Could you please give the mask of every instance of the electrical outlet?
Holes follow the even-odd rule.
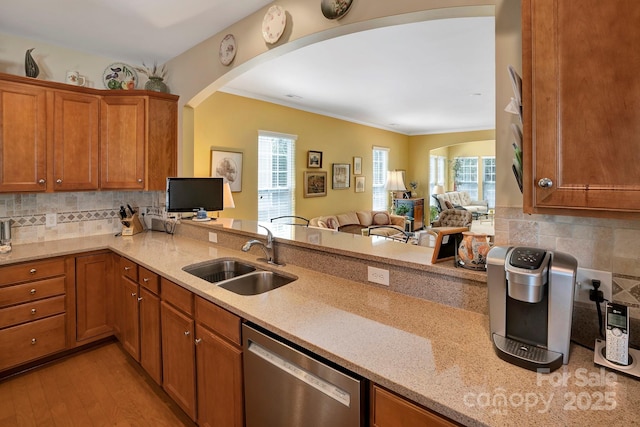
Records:
[[[55,227],[57,224],[57,214],[55,213],[49,213],[47,214],[46,215],[46,222],[45,227],[48,228]]]
[[[368,266],[368,281],[382,285],[389,286],[389,271],[385,269],[382,269],[374,267]]]
[[[612,273],[603,271],[594,270],[583,268],[578,268],[576,278],[576,286],[574,296],[574,300],[590,304],[594,304],[594,302],[590,300],[590,292],[593,288],[592,283],[592,279],[597,279],[601,281],[601,285],[599,289],[603,292],[604,299],[610,301],[612,300]]]
[[[217,238],[217,234],[213,232],[209,232],[209,242],[213,243],[217,243],[218,242]]]

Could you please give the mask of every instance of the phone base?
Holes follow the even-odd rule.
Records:
[[[618,371],[637,378],[640,378],[640,364],[638,364],[638,360],[640,360],[640,351],[629,347],[629,365],[623,365],[607,360],[605,356],[606,354],[606,340],[597,339],[595,340],[594,357],[594,363],[598,365]]]

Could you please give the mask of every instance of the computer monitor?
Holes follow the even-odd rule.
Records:
[[[211,177],[167,177],[166,206],[168,212],[193,212],[198,210],[211,211],[219,211],[223,210],[223,179]]]

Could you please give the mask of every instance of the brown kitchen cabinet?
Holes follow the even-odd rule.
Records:
[[[640,211],[640,189],[635,178],[640,176],[640,152],[637,148],[640,131],[640,91],[635,64],[640,64],[640,53],[635,44],[640,37],[640,1],[622,1],[522,0],[523,92],[524,212],[529,213],[544,213],[562,215],[586,215],[606,217],[624,217]]]
[[[399,395],[391,392],[373,383],[370,389],[371,396],[370,415],[370,423],[371,427],[453,427],[460,425],[436,413],[421,407]]]
[[[113,334],[113,307],[112,252],[100,252],[102,253],[89,254],[76,257],[76,342],[84,343],[103,338]]]
[[[73,313],[67,313],[67,294],[70,288],[69,284],[73,277],[73,259],[55,258],[47,260],[36,261],[0,267],[0,378],[1,372],[64,350],[69,347],[67,314],[73,317]]]
[[[244,425],[243,397],[243,382],[241,328],[241,318],[200,297],[196,297],[195,309],[196,313],[196,327],[197,399],[198,403],[197,420],[199,426],[211,426],[240,427]]]
[[[196,397],[196,373],[194,336],[195,323],[193,318],[194,310],[194,297],[191,292],[162,277],[161,282],[161,315],[162,333],[163,388],[167,393],[185,412],[194,422],[197,416]]]
[[[166,178],[177,174],[177,99],[175,95],[162,94],[154,95],[128,95],[106,95],[102,97],[101,112],[101,140],[100,185],[101,189],[119,189],[162,190],[166,189]]]
[[[0,74],[0,159],[0,192],[42,192],[84,190],[98,190],[99,113],[99,95],[80,93],[31,84],[28,79],[8,76]]]

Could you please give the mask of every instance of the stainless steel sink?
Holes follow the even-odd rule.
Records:
[[[256,271],[219,283],[218,286],[241,295],[257,295],[277,288],[285,285],[297,279],[297,277],[285,275],[269,271]]]
[[[230,279],[256,271],[256,267],[239,260],[231,258],[220,258],[186,266],[182,269],[189,273],[212,283],[215,283]]]

